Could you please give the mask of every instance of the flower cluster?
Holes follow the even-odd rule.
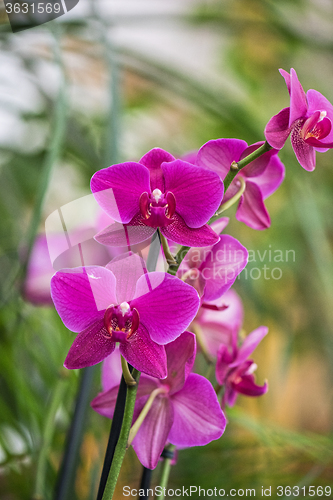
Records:
[[[227,406],[233,406],[238,395],[259,396],[267,392],[267,382],[260,386],[256,383],[254,373],[256,365],[250,357],[269,329],[261,326],[245,337],[242,330],[243,310],[241,299],[231,287],[248,262],[248,251],[238,240],[222,233],[230,219],[221,216],[222,212],[237,202],[236,219],[257,230],[267,229],[271,223],[265,204],[266,198],[274,193],[284,179],[285,169],[278,155],[289,134],[298,162],[307,170],[315,169],[315,152],[333,148],[333,106],[318,92],[310,90],[305,94],[293,68],[290,73],[281,70],[290,94],[290,106],[271,118],[265,129],[266,143],[260,142],[250,145],[239,139],[220,139],[208,141],[196,152],[178,159],[160,148],[152,149],[137,162],[127,162],[111,166],[95,173],[91,180],[91,189],[95,199],[108,218],[107,226],[100,228],[94,239],[114,258],[106,265],[101,267],[96,253],[93,265],[61,269],[51,279],[51,295],[55,306],[66,327],[78,334],[65,360],[65,366],[71,369],[87,367],[103,361],[102,382],[103,390],[92,402],[93,408],[102,415],[113,418],[121,374],[121,356],[124,374],[128,363],[142,374],[138,387],[129,440],[143,465],[154,469],[167,442],[179,448],[204,445],[223,434],[226,422],[224,411]],[[149,271],[140,247],[137,254],[132,247],[148,240],[157,232],[169,265],[167,272]],[[210,381],[195,371],[196,344],[208,363],[215,364],[216,391]],[[222,392],[221,402],[216,397]]]

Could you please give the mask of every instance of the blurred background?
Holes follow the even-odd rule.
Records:
[[[333,3],[329,0],[168,0],[81,0],[71,12],[50,23],[19,33],[11,33],[3,4],[0,0],[0,290],[1,294],[0,333],[0,497],[5,500],[31,499],[35,491],[37,470],[47,498],[51,500],[81,373],[61,368],[74,336],[63,325],[53,307],[30,294],[26,279],[32,271],[27,263],[36,250],[36,236],[44,232],[45,219],[61,206],[90,193],[89,182],[94,171],[125,160],[137,160],[155,145],[177,156],[199,148],[205,141],[222,137],[243,139],[249,143],[264,140],[263,130],[270,117],[289,105],[289,95],[277,68],[295,68],[304,89],[315,88],[333,102]],[[226,232],[240,240],[252,253],[251,261],[234,286],[245,304],[244,332],[248,333],[261,324],[269,326],[269,334],[254,353],[260,385],[267,377],[270,391],[262,398],[239,398],[235,407],[227,411],[229,422],[223,438],[205,447],[183,450],[171,472],[169,487],[196,485],[206,488],[254,488],[284,486],[333,485],[333,326],[332,219],[333,151],[317,155],[317,169],[311,174],[300,167],[288,142],[279,155],[286,166],[286,180],[267,203],[273,225],[263,232],[255,231],[234,219],[234,206],[225,213],[231,220]],[[94,500],[111,423],[88,408],[78,470],[70,499]],[[138,486],[142,469],[133,451],[129,450],[117,489],[117,498],[122,498],[122,485]],[[100,367],[95,368],[90,400],[100,389]],[[160,465],[153,474],[152,484],[159,484]],[[264,265],[270,269],[264,276]]]

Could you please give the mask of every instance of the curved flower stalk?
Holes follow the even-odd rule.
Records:
[[[238,240],[228,235],[221,235],[218,243],[213,246],[202,248],[191,248],[182,262],[178,270],[176,275],[186,282],[194,287],[203,301],[209,301],[217,299],[223,295],[232,285],[238,276],[247,264],[248,258],[248,251]],[[229,218],[223,218],[212,224],[212,228],[219,233],[225,228],[229,221]]]
[[[129,253],[122,256],[117,257],[105,267],[92,266],[60,271],[55,274],[51,282],[51,294],[56,308],[66,327],[78,334],[65,360],[65,367],[72,369],[94,365],[104,359],[115,349],[116,343],[120,342],[120,353],[136,369],[153,376],[163,378],[167,375],[164,345],[178,337],[191,322],[199,307],[199,297],[194,289],[177,278],[161,272],[146,273],[144,261],[135,254]]]
[[[216,359],[219,348],[222,344],[232,347],[233,337],[237,335],[241,328],[244,314],[242,301],[238,294],[233,289],[229,289],[223,296],[216,300],[203,302],[196,317],[190,326],[196,334],[200,336],[200,346],[212,359]]]
[[[231,407],[235,404],[238,394],[250,396],[260,396],[267,392],[268,388],[267,382],[262,386],[257,385],[253,374],[257,367],[253,360],[248,358],[252,353],[260,342],[268,332],[267,327],[261,326],[249,334],[245,339],[240,347],[237,346],[237,336],[233,335],[233,346],[221,344],[218,351],[216,367],[216,378],[220,386],[224,386],[224,393],[222,399],[222,409],[227,405]]]
[[[315,90],[311,89],[305,94],[297,76],[296,72],[292,67],[290,74],[284,70],[279,70],[285,80],[290,96],[290,106],[281,110],[278,114],[272,117],[266,126],[265,131],[265,136],[269,144],[276,149],[281,149],[290,135],[292,146],[298,161],[303,168],[308,171],[315,170],[316,162],[315,151],[324,152],[333,147],[333,131],[332,127],[333,117],[333,106],[322,94]]]
[[[223,198],[224,204],[226,203],[241,190],[241,195],[236,214],[236,219],[257,230],[262,230],[270,227],[271,222],[270,217],[263,201],[277,190],[284,178],[285,172],[284,166],[278,157],[276,149],[271,149],[263,154],[258,158],[247,165],[239,171],[232,181]],[[265,143],[259,142],[249,146],[245,141],[236,139],[218,139],[209,141],[200,148],[196,158],[196,164],[202,167],[215,172],[219,174],[223,181],[230,170],[231,165],[240,161],[255,151]]]
[[[132,444],[141,463],[146,467],[151,469],[155,468],[165,445],[168,442],[180,448],[205,445],[211,441],[219,438],[224,432],[226,421],[213,388],[208,380],[200,375],[191,373],[196,351],[195,336],[190,332],[185,331],[182,335],[165,347],[167,357],[168,377],[163,380],[142,375],[139,384],[133,420],[134,425],[150,398],[155,395],[149,410],[138,430]],[[106,361],[103,370],[103,391],[92,401],[92,407],[102,415],[112,418],[119,381],[119,368],[109,359],[117,356],[114,352]]]
[[[216,211],[220,204],[223,196],[223,184],[216,174],[181,160],[177,160],[171,155],[162,149],[156,148],[147,153],[139,162],[128,162],[111,166],[95,173],[91,180],[91,190],[96,200],[105,212],[117,222],[98,233],[95,237],[98,242],[105,245],[116,246],[139,243],[146,240],[152,236],[158,228],[164,237],[181,245],[196,246],[205,246],[212,245],[218,242],[219,238],[216,234],[206,223]]]

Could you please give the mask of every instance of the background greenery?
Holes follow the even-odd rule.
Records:
[[[51,498],[73,409],[80,373],[62,370],[62,364],[73,339],[51,307],[36,307],[23,300],[20,292],[24,282],[27,253],[48,215],[60,206],[88,193],[91,174],[117,160],[137,159],[155,145],[179,156],[213,138],[236,137],[252,143],[263,139],[263,130],[270,117],[288,104],[288,93],[277,68],[295,68],[305,90],[315,88],[333,102],[333,7],[329,0],[266,1],[262,0],[213,0],[187,3],[183,12],[170,18],[146,13],[114,19],[101,15],[95,5],[86,3],[84,12],[20,34],[11,34],[2,4],[0,42],[1,57],[0,84],[8,91],[0,93],[0,131],[9,133],[0,143],[0,277],[1,302],[0,325],[1,386],[0,405],[0,495],[4,500],[31,499],[36,487],[36,474],[39,452],[45,453],[46,467],[42,482],[46,500]],[[267,377],[270,387],[268,394],[259,399],[239,397],[236,408],[227,412],[229,423],[224,437],[204,448],[182,450],[170,476],[170,487],[196,485],[203,487],[245,488],[284,485],[333,485],[332,385],[333,371],[332,213],[333,153],[317,154],[317,168],[312,174],[301,169],[288,142],[280,155],[286,167],[286,178],[281,188],[266,202],[273,221],[270,229],[258,233],[233,219],[233,208],[226,214],[232,218],[227,230],[248,248],[267,256],[249,264],[248,271],[253,267],[276,267],[268,258],[268,250],[295,250],[295,261],[277,263],[283,273],[281,280],[245,279],[244,273],[234,286],[244,300],[246,333],[263,323],[270,328],[269,334],[255,352],[260,384]],[[212,59],[197,72],[147,52],[113,41],[112,34],[119,24],[162,27],[178,34],[182,29],[196,40],[212,39]],[[88,409],[85,421],[85,430],[76,480],[70,499],[94,499],[111,422]],[[141,469],[132,449],[126,459],[116,494],[122,499],[121,485],[138,486]],[[49,436],[45,432],[47,417],[55,409],[55,420]],[[99,367],[96,371],[91,398],[100,390]],[[153,483],[158,485],[159,467],[153,475]],[[51,407],[57,390],[60,403]]]

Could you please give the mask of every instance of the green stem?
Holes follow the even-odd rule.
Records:
[[[153,402],[158,394],[164,393],[168,390],[164,387],[159,387],[151,392],[151,393],[140,414],[133,425],[130,430],[127,446],[127,448],[130,446],[136,435],[143,422],[149,411],[153,403]]]
[[[243,194],[246,188],[246,184],[244,179],[241,175],[237,180],[237,183],[239,180],[240,184],[240,187],[236,194],[226,202],[221,204],[218,210],[211,220],[208,222],[210,223],[218,219],[223,212],[229,208],[239,200]]]
[[[175,265],[170,265],[168,271],[168,273],[175,276],[181,263],[190,249],[190,247],[186,246],[182,246],[177,253],[175,257],[176,263]]]
[[[112,500],[117,481],[126,451],[127,447],[128,439],[132,422],[135,403],[140,373],[135,368],[132,373],[133,378],[137,382],[135,386],[127,386],[126,401],[122,426],[120,434],[113,459],[111,468],[109,472],[108,477],[103,495],[102,500]]]
[[[224,182],[225,193],[226,192],[232,181],[239,171],[253,161],[265,153],[272,149],[272,148],[266,140],[265,143],[253,152],[247,156],[237,163],[235,162],[232,163],[229,171],[223,182]]]
[[[164,254],[166,259],[169,266],[172,266],[177,265],[177,261],[174,258],[170,251],[167,240],[163,234],[161,233],[159,229],[158,228],[159,236],[161,241]]]
[[[39,454],[37,465],[35,488],[33,498],[35,500],[42,500],[47,497],[46,480],[46,475],[49,449],[51,445],[54,432],[54,422],[56,413],[63,400],[64,393],[67,385],[67,380],[63,377],[57,382],[46,417],[41,448]]]
[[[171,468],[171,463],[172,459],[170,458],[165,458],[163,462],[162,470],[162,474],[160,482],[160,485],[162,493],[159,497],[160,500],[164,500],[165,496],[165,491],[167,487]],[[173,445],[169,445],[167,450],[171,451],[175,450],[176,447]]]

